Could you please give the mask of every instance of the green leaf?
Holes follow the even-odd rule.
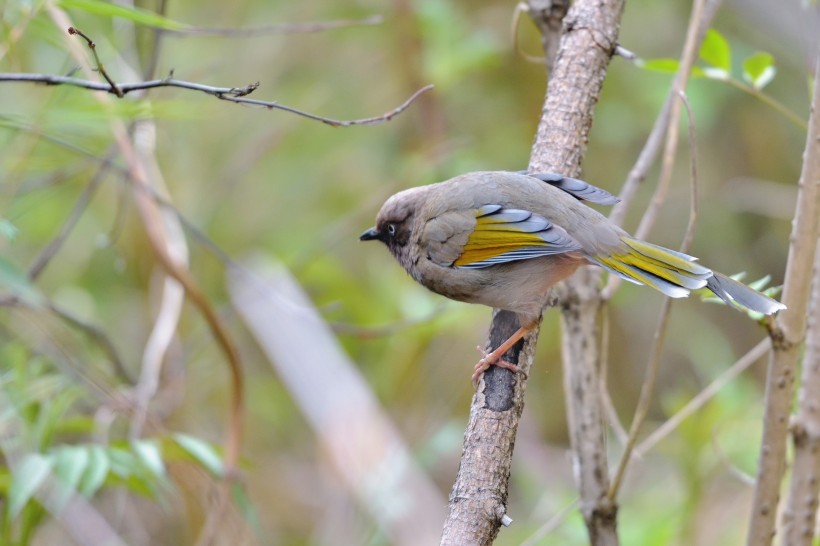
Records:
[[[182,448],[203,466],[216,476],[222,476],[224,473],[224,466],[222,460],[212,446],[198,438],[180,433],[173,436],[177,444]]]
[[[151,440],[139,440],[132,442],[133,450],[147,468],[157,477],[161,477],[165,476],[165,468],[158,442]]]
[[[699,53],[701,60],[712,67],[706,70],[707,77],[718,79],[728,79],[731,69],[731,50],[728,42],[720,32],[710,28],[707,32]]]
[[[169,30],[185,30],[190,26],[145,9],[132,7],[99,0],[58,0],[57,4],[61,7],[67,9],[77,9],[91,14],[109,17],[117,17],[129,20],[137,24]]]
[[[125,479],[139,472],[139,463],[133,454],[126,449],[110,446],[107,451],[107,458],[109,462],[110,472],[119,477]]]
[[[672,74],[676,73],[679,67],[679,60],[672,58],[657,58],[655,59],[639,60],[636,64],[642,68],[652,71]]]
[[[13,241],[16,237],[19,232],[19,228],[18,228],[12,223],[8,220],[4,218],[0,218],[0,236],[2,236],[9,241]]]
[[[77,491],[78,485],[86,469],[89,462],[89,453],[84,447],[72,446],[67,446],[57,451],[54,469],[54,473],[60,486],[59,496],[57,502],[57,507],[62,507],[72,494]]]
[[[774,59],[772,55],[765,52],[759,51],[746,58],[743,63],[743,78],[756,89],[761,89],[767,85],[774,77],[776,73],[776,69],[774,65]]]
[[[33,306],[41,306],[45,303],[45,299],[41,292],[32,284],[24,272],[23,272],[13,263],[0,255],[0,285],[10,291],[13,295],[18,297],[23,301]]]
[[[11,486],[9,488],[7,511],[9,519],[16,518],[28,502],[47,478],[54,463],[52,458],[38,453],[34,453],[25,456],[19,466],[14,469]]]
[[[102,446],[96,445],[92,445],[87,447],[88,453],[88,464],[80,482],[79,489],[80,493],[87,497],[91,497],[98,491],[105,481],[110,468],[110,463],[105,450]]]

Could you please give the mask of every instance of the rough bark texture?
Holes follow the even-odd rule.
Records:
[[[518,423],[521,415],[526,382],[508,371],[497,367],[492,367],[483,375],[472,403],[459,471],[449,499],[449,514],[445,524],[441,544],[451,546],[491,544],[495,538],[505,514],[511,460]],[[498,346],[517,330],[519,324],[514,314],[503,311],[496,311],[489,336],[491,348]],[[506,355],[506,360],[530,367],[536,343],[520,341]]]
[[[558,172],[570,176],[577,176],[591,125],[593,109],[599,95],[607,66],[615,46],[623,4],[621,0],[603,2],[596,0],[578,0],[567,14],[544,108],[530,162],[530,170]],[[526,380],[523,376],[515,376],[506,370],[491,368],[481,380],[472,402],[460,469],[450,497],[450,511],[444,527],[442,544],[457,545],[490,544],[496,536],[505,513],[511,460],[517,426],[522,411]],[[588,300],[586,291],[572,291],[565,318],[566,331],[579,332],[578,344],[586,346],[592,354],[577,355],[574,341],[567,340],[565,357],[571,362],[583,357],[595,371],[595,311],[590,312],[583,304]],[[594,495],[584,494],[583,501],[594,499],[584,511],[595,544],[616,544],[614,509],[602,509],[601,499],[606,493],[606,465]],[[538,332],[534,331],[504,357],[527,373],[530,369]],[[518,327],[515,317],[508,313],[496,311],[490,331],[490,347],[495,347]],[[597,420],[600,427],[600,409],[594,409],[583,420]],[[595,286],[587,280],[584,285]],[[599,408],[595,399],[593,408]]]

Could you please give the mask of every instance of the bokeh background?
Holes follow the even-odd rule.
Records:
[[[418,463],[440,491],[442,504],[431,510],[443,520],[446,499],[457,469],[472,389],[469,377],[490,320],[490,310],[443,300],[414,283],[383,249],[357,241],[386,197],[402,188],[439,181],[467,171],[526,168],[543,100],[546,75],[542,64],[527,61],[514,47],[538,56],[541,42],[526,15],[512,35],[513,1],[378,0],[283,2],[167,2],[167,17],[195,26],[231,28],[381,16],[383,22],[304,34],[265,33],[257,36],[164,35],[158,59],[158,73],[221,87],[261,83],[254,96],[337,119],[367,118],[391,110],[424,84],[436,85],[405,112],[382,125],[335,128],[282,112],[239,106],[180,89],[152,90],[147,101],[127,99],[115,103],[122,118],[156,117],[158,161],[176,208],[231,258],[264,255],[284,263],[313,300]],[[692,253],[717,270],[781,282],[805,131],[754,97],[720,82],[696,78],[687,89],[696,120],[701,210]],[[248,383],[243,469],[261,544],[385,544],[390,542],[339,477],[301,410],[229,303],[224,261],[191,236],[191,270],[241,346]],[[764,367],[760,361],[631,468],[622,497],[619,526],[624,544],[738,544],[743,536],[758,448]],[[81,147],[101,157],[113,142],[105,118],[87,90],[2,82],[0,90],[0,217],[18,231],[0,239],[4,259],[24,270],[56,233],[99,164],[43,136]],[[122,177],[109,174],[79,223],[36,284],[44,294],[104,330],[135,377],[152,322],[161,272]],[[520,544],[575,499],[565,420],[557,311],[545,315],[516,448],[508,511],[516,523],[499,534],[498,545]],[[730,309],[693,300],[674,305],[656,400],[646,430],[651,431],[765,335],[758,325]],[[736,75],[742,58],[760,49],[774,54],[778,75],[764,91],[803,117],[807,117],[809,57],[818,35],[816,6],[739,0],[725,3],[713,24],[731,43]],[[667,92],[672,76],[641,69],[618,57],[612,63],[597,110],[584,165],[583,178],[616,194],[644,143]],[[153,409],[165,430],[185,432],[218,445],[226,428],[227,373],[202,317],[187,305],[163,376],[165,399]],[[2,309],[3,374],[24,362],[55,371],[80,390],[89,388],[79,376],[104,377],[110,390],[122,389],[97,346],[50,315]],[[627,424],[636,403],[662,297],[652,290],[622,285],[610,307],[609,387],[617,412]],[[63,34],[39,4],[9,0],[0,7],[0,71],[66,74],[75,70]],[[685,34],[691,3],[633,0],[626,5],[620,43],[643,58],[677,57]],[[72,7],[72,22],[93,38],[106,68],[117,81],[133,81],[130,70],[148,62],[152,31]],[[684,127],[671,195],[649,240],[677,248],[689,215],[689,149]],[[190,540],[189,521],[151,508],[178,504],[177,495],[165,492],[157,501],[129,500],[121,518],[143,521],[152,545]],[[586,538],[580,515],[572,514],[539,544],[585,544]],[[651,194],[658,170],[652,169],[625,226],[634,229]],[[66,420],[94,414],[98,404],[89,395],[60,414]],[[66,427],[51,439],[51,446],[92,436]],[[40,349],[47,339],[59,339],[67,354],[62,360]],[[612,440],[613,463],[622,447]]]

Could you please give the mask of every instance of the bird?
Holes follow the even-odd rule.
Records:
[[[380,240],[411,277],[429,290],[454,300],[482,305],[514,312],[521,327],[491,353],[484,351],[471,376],[474,384],[492,364],[519,373],[519,367],[501,358],[519,340],[536,327],[552,287],[584,265],[597,266],[632,283],[649,286],[672,298],[686,298],[693,290],[707,289],[730,306],[769,315],[785,308],[783,304],[731,278],[698,263],[697,258],[635,238],[584,202],[613,206],[620,199],[588,182],[554,173],[534,173],[503,171],[470,172],[438,183],[406,189],[389,197],[378,212],[375,226],[360,234],[360,241]]]

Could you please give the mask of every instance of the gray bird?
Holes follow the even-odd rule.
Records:
[[[455,300],[486,305],[516,313],[521,327],[507,340],[476,363],[473,382],[491,365],[497,365],[518,373],[519,369],[501,358],[515,343],[535,327],[552,287],[583,265],[596,265],[630,282],[648,285],[673,298],[687,297],[692,290],[706,288],[728,304],[769,315],[786,306],[726,276],[698,264],[695,257],[638,240],[580,201],[611,205],[619,200],[607,192],[583,181],[551,173],[530,175],[503,171],[468,173],[443,182],[405,190],[389,197],[377,215],[376,226],[364,232],[360,240],[380,240],[415,280],[432,291]]]

